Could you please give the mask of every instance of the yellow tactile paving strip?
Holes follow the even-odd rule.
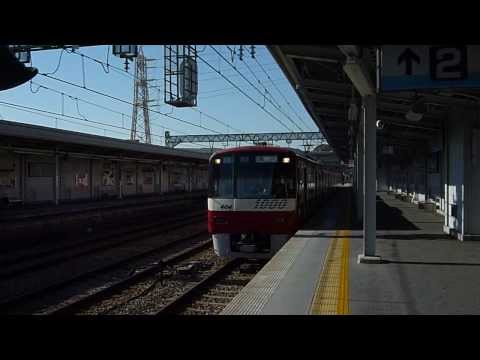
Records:
[[[327,315],[348,314],[348,272],[349,250],[349,244],[350,230],[337,230],[334,238],[332,239],[326,255],[322,271],[315,293],[311,308],[311,314],[316,315]]]

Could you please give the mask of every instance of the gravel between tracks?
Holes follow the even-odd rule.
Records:
[[[79,314],[90,315],[104,314],[113,315],[151,315],[156,314],[159,310],[173,299],[179,296],[216,270],[222,266],[227,260],[222,259],[215,255],[212,248],[200,252],[149,278],[130,287],[111,297],[84,310]],[[199,271],[194,271],[190,274],[180,274],[178,270],[183,267],[187,266],[194,263]]]
[[[39,290],[47,286],[67,280],[84,272],[101,268],[122,258],[127,258],[133,255],[138,254],[165,243],[169,243],[206,230],[204,221],[163,234],[152,236],[138,241],[134,243],[101,251],[84,258],[78,258],[55,267],[44,269],[0,282],[0,288],[1,298],[9,298],[27,292]],[[133,262],[131,266],[123,266],[119,269],[110,271],[78,284],[73,283],[60,290],[38,298],[19,308],[20,313],[31,313],[33,309],[50,305],[54,302],[64,301],[73,296],[78,296],[108,285],[111,282],[123,278],[133,271],[155,261],[164,256],[163,252],[159,250],[162,255],[153,255]]]
[[[173,311],[178,315],[216,315],[220,313],[255,275],[263,266],[267,262],[264,260],[244,260],[239,262],[232,268],[226,269],[215,281],[204,284],[193,296],[190,301],[182,306],[178,307]]]

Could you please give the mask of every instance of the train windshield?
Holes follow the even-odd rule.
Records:
[[[237,156],[236,173],[236,196],[239,198],[284,198],[295,197],[295,183],[294,178],[295,174],[293,165],[290,161],[290,157],[285,157],[274,154],[242,154]],[[284,162],[284,158],[288,159],[288,163]]]
[[[292,157],[274,154],[241,153],[234,155],[219,156],[212,159],[210,171],[210,179],[209,196],[220,198],[295,198],[295,166]]]

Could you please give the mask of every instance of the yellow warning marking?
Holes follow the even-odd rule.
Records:
[[[311,314],[320,315],[325,315],[348,314],[348,272],[349,250],[349,244],[350,230],[337,230],[328,248],[319,282],[318,283],[311,309]]]
[[[349,243],[350,231],[346,229],[343,234],[342,245],[343,245],[342,254],[342,265],[340,279],[340,283],[339,296],[337,308],[337,314],[348,314],[349,310],[349,289],[348,285],[349,263]]]

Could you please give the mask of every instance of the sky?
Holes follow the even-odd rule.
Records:
[[[149,96],[151,100],[150,122],[153,144],[164,145],[164,134],[166,129],[173,135],[227,133],[289,132],[284,124],[291,130],[300,131],[292,122],[296,123],[303,131],[318,131],[317,127],[303,106],[297,95],[266,47],[255,45],[255,60],[251,57],[247,46],[242,62],[238,56],[239,45],[198,45],[198,89],[197,106],[193,108],[177,108],[164,103],[163,77],[164,73],[164,45],[147,45],[142,48],[147,59],[156,59],[149,62],[148,77],[150,81]],[[0,119],[123,139],[130,139],[134,86],[134,63],[130,62],[128,72],[125,71],[124,60],[112,55],[111,45],[80,47],[75,53],[60,50],[32,51],[32,65],[40,71],[32,81],[0,93]],[[219,71],[252,98],[258,105],[249,99],[214,70]],[[209,143],[187,144],[182,143],[176,148],[209,147]],[[277,145],[303,148],[300,140],[289,145],[278,141]],[[228,144],[216,143],[215,148],[225,148]],[[251,85],[235,70],[233,66],[249,80]],[[276,120],[264,111],[262,107],[278,119]],[[104,62],[103,66],[92,58]],[[178,119],[169,118],[161,113],[172,116]],[[232,57],[233,48],[238,53]],[[112,67],[106,67],[107,60]],[[176,119],[192,123],[187,124]],[[258,92],[251,84],[257,86]],[[37,109],[50,112],[41,112]]]

